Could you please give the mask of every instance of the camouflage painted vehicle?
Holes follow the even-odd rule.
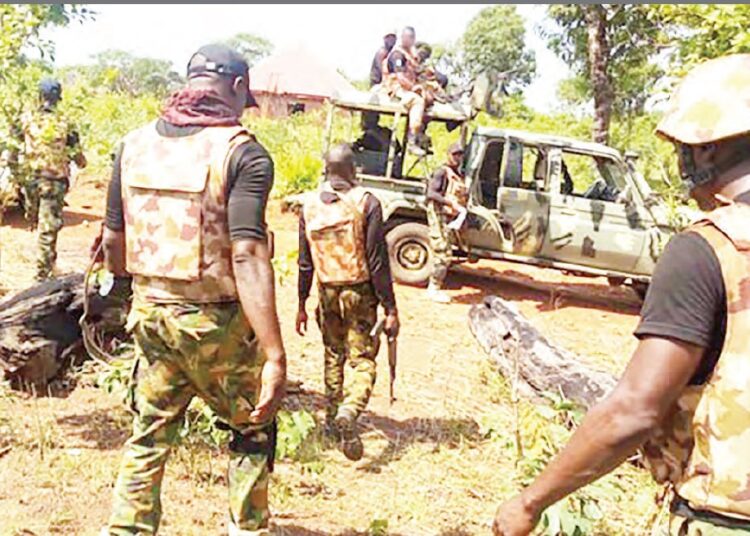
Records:
[[[469,127],[475,107],[436,104],[429,113],[431,122],[443,123],[450,129],[460,129],[461,142],[466,146],[465,175],[470,190],[469,213],[464,227],[462,248],[454,251],[456,260],[476,258],[497,259],[559,269],[573,274],[606,277],[612,285],[628,284],[641,294],[645,291],[658,257],[675,228],[664,203],[649,187],[634,165],[635,155],[621,153],[607,146],[563,137],[506,129],[477,127],[469,138]],[[424,157],[408,165],[409,157],[402,157],[405,138],[404,112],[396,102],[379,102],[371,95],[366,98],[334,99],[329,125],[345,110],[354,114],[378,114],[380,124],[392,121],[391,129],[371,125],[387,143],[366,143],[366,132],[352,144],[356,152],[359,178],[364,186],[381,201],[388,230],[387,237],[394,275],[400,283],[425,285],[432,267],[426,219],[425,190],[431,170]]]

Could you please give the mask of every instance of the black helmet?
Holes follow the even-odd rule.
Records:
[[[49,78],[44,78],[39,84],[39,91],[42,98],[44,100],[51,103],[56,103],[61,99],[62,93],[62,87],[59,81]]]

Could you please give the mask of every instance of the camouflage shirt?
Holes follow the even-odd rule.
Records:
[[[36,111],[24,113],[21,120],[24,142],[24,162],[32,175],[53,179],[67,179],[70,174],[69,164],[76,152],[80,151],[78,134],[74,131],[69,121],[57,108],[47,109],[43,108]]]

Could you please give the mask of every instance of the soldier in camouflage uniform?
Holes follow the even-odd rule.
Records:
[[[258,536],[269,535],[268,483],[275,447],[275,412],[284,393],[286,365],[274,300],[274,279],[265,222],[265,205],[273,180],[273,164],[267,152],[239,122],[243,109],[254,102],[248,88],[248,65],[240,54],[222,45],[201,47],[188,64],[188,86],[171,96],[160,119],[128,134],[117,153],[109,191],[103,243],[107,268],[119,277],[132,277],[133,301],[127,328],[133,335],[138,363],[132,403],[136,416],[114,491],[113,513],[103,535],[156,535],[161,517],[160,492],[165,463],[177,437],[187,407],[194,396],[202,397],[232,434],[228,475],[229,497],[229,535]]]
[[[680,84],[656,132],[675,145],[686,190],[706,213],[702,219],[672,239],[658,261],[635,335],[641,340],[623,377],[611,395],[591,409],[565,449],[526,490],[498,508],[494,526],[495,535],[516,536],[529,534],[545,508],[612,469],[640,447],[655,479],[674,491],[669,528],[671,536],[722,536],[750,534],[750,295],[750,230],[750,99],[750,55],[744,54],[709,60],[692,70]]]
[[[448,223],[459,215],[461,211],[466,210],[468,199],[468,192],[462,172],[463,154],[463,149],[459,143],[449,146],[446,164],[440,167],[434,174],[427,188],[427,213],[433,265],[428,287],[428,296],[434,301],[440,303],[450,303],[450,297],[441,290],[444,284],[452,259],[452,253],[454,245],[458,240],[458,232],[448,229]]]
[[[326,159],[326,180],[318,191],[309,194],[305,201],[300,218],[299,243],[299,309],[296,324],[299,335],[305,334],[308,319],[305,305],[313,282],[313,273],[317,274],[319,301],[316,316],[323,338],[325,349],[324,381],[327,402],[326,417],[328,430],[340,435],[342,451],[348,459],[357,460],[363,456],[363,446],[356,429],[356,420],[366,407],[374,386],[376,377],[376,357],[380,342],[371,333],[376,324],[378,303],[382,304],[386,313],[385,330],[390,337],[397,336],[399,324],[383,227],[382,210],[379,201],[356,183],[353,153],[347,145],[339,145],[330,151]],[[349,365],[351,373],[345,382],[345,364]]]
[[[22,124],[24,143],[24,162],[29,175],[24,188],[27,216],[37,225],[38,237],[38,250],[35,276],[39,282],[51,277],[57,255],[57,236],[63,225],[64,198],[69,187],[70,165],[71,160],[80,168],[86,167],[86,160],[80,148],[77,134],[59,110],[58,106],[62,93],[61,85],[57,80],[45,79],[39,85],[41,105],[37,110],[24,114]]]

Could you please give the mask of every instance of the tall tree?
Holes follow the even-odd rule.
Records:
[[[531,82],[536,66],[534,52],[525,46],[525,35],[524,20],[513,5],[495,5],[483,9],[470,21],[460,42],[458,53],[463,70],[471,76],[486,73],[492,76],[502,76],[506,87],[511,91],[517,90]]]
[[[573,69],[576,82],[566,84],[566,91],[577,90],[580,100],[594,99],[594,117],[593,140],[606,144],[609,139],[609,127],[613,114],[641,113],[646,101],[652,91],[654,82],[663,74],[659,62],[655,60],[664,48],[665,38],[661,13],[647,5],[639,4],[558,4],[548,6],[548,15],[554,25],[550,28],[542,28],[541,33],[546,37],[551,49]]]
[[[243,55],[251,68],[260,60],[270,55],[274,48],[272,43],[268,40],[262,37],[248,33],[239,33],[224,41],[225,43],[235,49]]]
[[[84,71],[88,71],[94,85],[104,87],[114,92],[123,93],[133,96],[149,93],[155,94],[160,96],[166,94],[171,89],[182,82],[182,78],[174,69],[171,61],[162,59],[139,57],[123,50],[108,50],[92,55],[96,63],[88,69],[84,67]]]
[[[676,74],[680,74],[699,61],[728,54],[750,52],[750,33],[747,28],[750,17],[750,5],[746,4],[657,4],[650,6],[657,17],[664,21],[669,37],[675,48],[672,61]]]

